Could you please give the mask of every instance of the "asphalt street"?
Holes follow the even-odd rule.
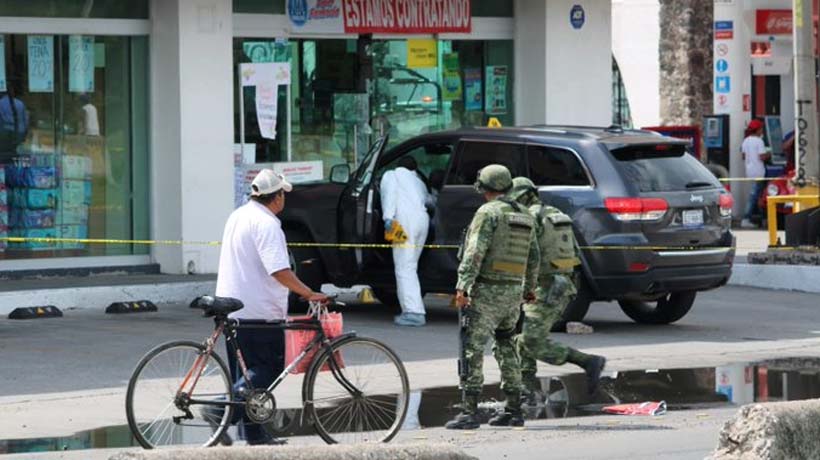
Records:
[[[212,329],[212,322],[184,304],[160,306],[160,312],[111,316],[95,310],[69,310],[63,318],[22,321],[0,320],[0,434],[0,453],[4,439],[26,439],[59,436],[102,427],[124,426],[123,389],[136,363],[147,350],[162,342],[179,339],[203,340]],[[620,371],[694,367],[698,368],[777,357],[820,356],[820,339],[816,295],[753,289],[728,287],[700,294],[692,312],[677,324],[666,326],[645,326],[632,323],[614,303],[594,303],[586,322],[596,329],[592,335],[556,334],[557,340],[609,356],[608,368]],[[474,434],[455,433],[426,423],[423,430],[403,431],[396,442],[442,441],[455,444],[481,459],[519,458],[556,458],[567,459],[704,458],[715,446],[720,427],[734,414],[738,407],[722,403],[703,406],[671,408],[667,415],[658,417],[601,416],[530,421],[525,430],[483,428]],[[456,383],[456,314],[443,298],[427,297],[429,326],[421,328],[400,328],[392,325],[393,310],[378,304],[350,304],[344,309],[345,329],[380,339],[394,348],[405,361],[414,390]],[[96,450],[14,455],[9,459],[106,459],[112,450]],[[491,357],[484,362],[488,383],[497,383],[498,372]],[[541,375],[578,372],[573,367],[542,369]],[[316,436],[294,438],[296,444],[321,442]],[[449,394],[439,405],[451,404],[456,397]]]
[[[182,304],[161,306],[159,313],[112,315],[90,310],[66,311],[63,318],[22,321],[0,320],[0,396],[76,391],[124,386],[140,357],[157,344],[176,339],[204,340],[212,328],[212,320],[201,317],[198,312]],[[745,343],[753,349],[758,344],[787,340],[820,339],[817,295],[730,287],[717,290],[699,294],[692,312],[678,323],[666,326],[648,326],[635,324],[624,315],[615,303],[598,303],[593,305],[585,321],[596,329],[594,334],[579,336],[556,334],[557,339],[580,348],[639,347],[663,355],[665,347],[673,347],[681,342],[706,343],[711,351],[720,352],[721,347]],[[403,360],[411,362],[456,358],[457,353],[456,313],[443,300],[429,297],[428,326],[421,328],[399,328],[392,324],[393,310],[379,304],[361,305],[349,304],[344,310],[345,329],[382,340],[396,350]],[[691,356],[691,365],[698,364],[698,356]],[[676,361],[676,366],[687,364]]]

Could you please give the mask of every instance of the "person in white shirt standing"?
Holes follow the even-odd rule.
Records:
[[[285,236],[278,215],[285,207],[285,192],[292,191],[292,185],[281,175],[264,168],[253,180],[250,200],[231,214],[224,228],[216,288],[216,296],[236,298],[243,302],[244,308],[231,314],[230,318],[262,320],[286,320],[288,312],[288,296],[291,291],[310,301],[327,301],[327,296],[313,291],[301,282],[291,270]],[[248,375],[254,388],[267,388],[284,369],[285,342],[283,330],[257,329],[239,329],[236,339],[248,370]],[[245,437],[249,444],[282,444],[280,440],[269,436],[261,426],[244,422]],[[228,352],[230,369],[234,382],[233,392],[240,398],[245,383],[233,354]],[[237,411],[234,422],[245,416],[241,411]],[[230,439],[223,436],[222,444],[231,444]]]
[[[418,262],[427,238],[429,227],[429,217],[425,206],[430,203],[431,197],[425,184],[417,174],[417,163],[413,157],[405,156],[399,160],[398,167],[383,174],[380,185],[380,192],[385,229],[390,229],[394,220],[400,224],[407,236],[407,241],[402,244],[396,244],[392,248],[398,298],[403,313],[394,319],[395,324],[402,326],[422,326],[426,324],[426,315],[418,275]]]
[[[747,178],[760,178],[765,177],[766,172],[764,163],[769,156],[762,138],[764,124],[759,120],[753,118],[746,129],[746,136],[742,144],[741,149],[744,159],[746,175]],[[757,227],[750,221],[757,210],[757,202],[761,191],[765,188],[766,182],[761,180],[753,182],[750,192],[741,224],[741,228],[753,228]]]

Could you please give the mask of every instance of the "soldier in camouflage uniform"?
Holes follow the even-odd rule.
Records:
[[[539,253],[535,240],[535,222],[528,210],[507,196],[512,187],[512,178],[508,169],[500,165],[489,165],[480,171],[476,187],[487,201],[476,213],[469,227],[460,255],[456,293],[456,303],[463,317],[462,332],[463,361],[467,364],[464,373],[460,372],[463,399],[462,413],[444,426],[449,429],[476,429],[480,425],[475,415],[483,383],[482,367],[485,347],[491,339],[495,338],[502,383],[501,387],[507,398],[507,410],[489,422],[494,425],[521,426],[525,423],[521,412],[521,376],[514,337],[520,313],[520,305],[525,297],[533,299],[539,261]]]
[[[573,276],[574,268],[580,264],[578,249],[572,229],[572,219],[556,208],[542,204],[535,186],[528,178],[518,177],[513,180],[513,189],[509,196],[529,209],[536,220],[536,229],[540,254],[540,268],[534,302],[524,304],[525,319],[522,333],[516,339],[520,356],[523,384],[526,392],[532,394],[541,388],[536,376],[536,359],[552,365],[562,365],[569,362],[583,368],[586,372],[589,393],[595,393],[606,360],[603,356],[589,355],[550,339],[549,334],[553,325],[560,319],[563,311],[577,293]]]

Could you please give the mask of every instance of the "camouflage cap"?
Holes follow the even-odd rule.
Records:
[[[512,186],[512,177],[509,169],[502,165],[496,164],[492,164],[485,167],[480,170],[475,185],[476,189],[480,191],[507,192]]]
[[[533,204],[538,201],[537,189],[534,184],[529,178],[523,177],[517,177],[512,180],[512,190],[510,193],[510,197],[515,200],[524,205],[528,205]]]

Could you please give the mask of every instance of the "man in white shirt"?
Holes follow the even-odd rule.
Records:
[[[741,150],[743,154],[747,178],[760,178],[765,177],[766,172],[764,162],[769,156],[762,138],[763,128],[763,124],[760,120],[752,119],[746,130],[746,137],[742,143]],[[752,185],[741,224],[741,228],[753,228],[757,227],[751,221],[752,216],[756,214],[758,197],[766,185],[766,181],[754,181]]]
[[[394,220],[400,224],[407,236],[406,243],[396,245],[392,248],[396,280],[397,292],[402,314],[394,318],[395,324],[402,326],[423,326],[427,322],[418,275],[418,262],[427,238],[429,227],[429,217],[425,206],[430,203],[431,197],[428,193],[426,186],[417,173],[417,163],[413,157],[405,156],[399,160],[398,167],[383,174],[380,185],[380,193],[385,229],[390,229]]]
[[[310,301],[327,301],[327,296],[313,291],[302,283],[291,270],[286,241],[280,222],[276,215],[285,208],[285,192],[292,191],[292,185],[281,175],[269,169],[263,169],[253,180],[250,200],[231,214],[226,223],[223,235],[216,288],[216,296],[237,298],[243,302],[244,308],[231,314],[230,318],[264,320],[285,320],[288,313],[288,295],[290,290]],[[248,370],[248,374],[254,388],[267,388],[284,369],[285,342],[283,330],[259,329],[239,329],[236,339]],[[245,422],[244,427],[248,444],[282,444],[280,440],[268,436],[261,426]],[[233,353],[228,353],[230,369],[234,380],[234,393],[240,398],[245,383]],[[241,410],[234,418],[245,417]],[[222,443],[227,445],[231,441],[223,437]]]

